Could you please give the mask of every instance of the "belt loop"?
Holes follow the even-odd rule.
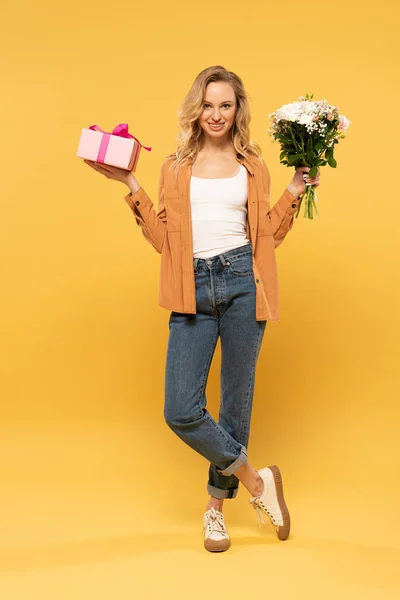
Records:
[[[198,269],[197,268],[198,262],[199,262],[199,258],[197,257],[195,258],[194,259],[194,270]]]
[[[225,266],[226,262],[223,254],[220,254],[219,257],[223,267]]]

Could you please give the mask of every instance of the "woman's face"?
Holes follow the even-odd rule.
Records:
[[[231,85],[226,82],[219,81],[209,83],[206,88],[205,98],[203,104],[203,111],[199,119],[200,124],[205,134],[213,138],[217,138],[228,137],[228,133],[235,121],[236,105],[236,101],[234,91]],[[218,126],[219,127],[212,127],[212,123]]]

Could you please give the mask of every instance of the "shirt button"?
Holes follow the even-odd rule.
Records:
[[[134,203],[137,205],[141,204],[140,203],[140,201],[138,200]]]
[[[296,204],[292,204],[291,206],[292,208],[296,208],[297,205]]]

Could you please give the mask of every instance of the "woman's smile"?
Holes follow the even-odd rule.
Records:
[[[222,129],[224,125],[224,123],[220,124],[215,124],[209,123],[209,125],[212,130],[217,130],[215,131]]]

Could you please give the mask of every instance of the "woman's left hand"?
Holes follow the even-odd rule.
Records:
[[[294,195],[298,197],[304,192],[306,187],[306,183],[311,183],[316,187],[320,185],[320,168],[318,167],[317,175],[313,178],[308,177],[308,174],[303,180],[303,175],[308,173],[310,171],[310,167],[303,166],[301,167],[297,167],[295,174],[291,182],[288,187],[289,191]]]

